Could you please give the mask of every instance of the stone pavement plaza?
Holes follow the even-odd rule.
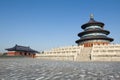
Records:
[[[79,62],[61,61],[52,61],[44,60],[29,58],[15,58],[11,59],[10,58],[6,59],[0,59],[0,80],[120,80],[120,62]]]

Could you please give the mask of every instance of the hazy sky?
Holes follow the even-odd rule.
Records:
[[[120,43],[120,0],[0,0],[0,52],[3,52],[5,48],[13,47],[16,44],[25,46],[29,46],[34,49],[40,51],[56,47],[59,47],[72,45],[76,45],[75,41],[79,39],[80,38],[76,35],[80,32],[84,30],[81,29],[81,25],[89,21],[89,16],[92,12],[94,15],[94,19],[101,22],[105,23],[104,29],[105,27],[105,29],[110,31],[111,32],[108,36],[113,38],[115,39],[113,43]]]

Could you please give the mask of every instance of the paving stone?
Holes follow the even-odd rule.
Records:
[[[29,58],[14,58],[10,59],[11,58],[7,59],[0,59],[0,80],[120,80],[120,62],[81,62],[63,61],[56,61],[44,60]]]

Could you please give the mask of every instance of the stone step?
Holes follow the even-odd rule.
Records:
[[[87,48],[83,48],[80,53],[81,54],[77,55],[76,61],[90,61],[90,55],[92,48],[88,47]]]

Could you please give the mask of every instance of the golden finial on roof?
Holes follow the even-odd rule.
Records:
[[[94,15],[92,14],[90,14],[90,19],[94,19]]]

